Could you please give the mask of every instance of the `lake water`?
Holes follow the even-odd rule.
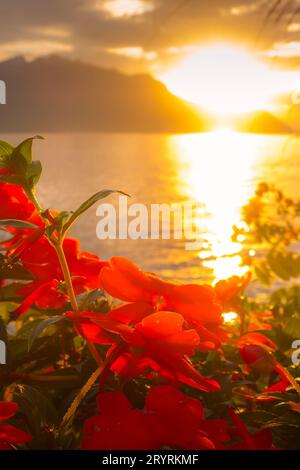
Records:
[[[212,133],[175,136],[128,134],[47,134],[45,142],[39,141],[35,144],[35,158],[42,161],[44,170],[39,189],[39,196],[44,206],[62,210],[72,210],[93,193],[102,189],[119,189],[131,195],[129,204],[138,203],[149,205],[155,203],[179,204],[189,201],[199,204],[198,222],[208,242],[206,250],[185,251],[186,240],[99,240],[96,235],[96,226],[99,219],[96,215],[96,207],[91,209],[73,229],[72,234],[80,238],[83,249],[91,251],[106,259],[113,255],[127,256],[148,271],[156,272],[165,277],[186,282],[225,277],[242,272],[238,254],[239,246],[231,242],[231,226],[240,220],[240,209],[252,195],[258,182],[263,181],[275,183],[292,197],[300,197],[299,175],[300,165],[300,140],[294,137],[264,136],[242,134],[226,129],[219,129]],[[0,137],[15,144],[27,136],[21,135],[7,135]],[[112,197],[107,201],[117,205],[117,197]],[[211,256],[223,256],[217,260],[210,260]]]

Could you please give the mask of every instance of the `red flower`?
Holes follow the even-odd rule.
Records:
[[[246,288],[251,280],[251,273],[249,272],[242,277],[234,276],[226,280],[222,280],[217,283],[215,287],[216,294],[219,301],[222,305],[225,312],[231,312],[242,313],[241,298]]]
[[[141,322],[136,325],[135,331],[139,333],[138,340],[142,339],[142,344],[143,350],[140,356],[145,357],[149,357],[173,377],[181,382],[205,391],[219,391],[220,388],[217,382],[201,375],[193,366],[187,357],[192,355],[201,342],[198,333],[194,330],[183,330],[184,319],[180,314],[169,312],[159,312],[144,318]],[[135,354],[135,350],[131,348],[134,357],[140,354]],[[141,347],[138,341],[135,345]]]
[[[224,442],[228,441],[230,437],[227,431],[227,425],[225,421],[221,420],[205,420],[203,407],[199,401],[193,398],[187,396],[179,390],[171,386],[154,386],[148,393],[146,398],[145,409],[148,415],[149,422],[154,434],[158,440],[160,448],[164,446],[175,448],[193,450],[209,450],[218,448]]]
[[[84,437],[82,443],[82,449],[87,450],[150,450],[156,448],[156,439],[152,434],[147,422],[147,417],[142,411],[133,409],[129,401],[122,392],[111,392],[99,396],[98,401],[99,410],[100,414],[87,420],[84,425]]]
[[[241,277],[233,276],[226,280],[222,280],[217,283],[215,288],[218,297],[223,304],[231,302],[241,295],[249,283],[251,279],[251,273],[248,273]]]
[[[298,390],[297,383],[294,383],[293,379],[288,372],[276,359],[273,352],[277,348],[275,344],[265,336],[259,333],[248,333],[238,341],[240,354],[243,360],[250,368],[259,373],[268,374],[275,371],[280,377],[279,381],[265,389],[258,397],[249,395],[245,396],[248,398],[254,398],[258,401],[272,401],[273,397],[264,397],[263,395],[273,392],[283,392],[292,384]]]
[[[1,202],[0,211],[0,220],[7,219],[15,219],[25,221],[37,226],[37,230],[27,229],[17,229],[13,227],[6,227],[7,231],[11,233],[12,237],[8,240],[1,242],[2,247],[11,254],[15,255],[24,248],[31,242],[43,235],[44,222],[36,210],[32,202],[29,200],[22,187],[17,185],[0,182],[0,198]],[[37,236],[35,236],[35,232],[37,232]]]
[[[190,325],[191,327],[196,329],[201,336],[202,340],[202,346],[206,341],[206,349],[213,349],[220,345],[222,336],[219,326],[222,322],[222,308],[217,299],[216,294],[213,288],[209,286],[189,285],[178,285],[174,283],[164,281],[152,274],[144,273],[135,265],[125,258],[119,257],[113,257],[110,261],[109,265],[102,270],[100,276],[100,283],[103,289],[112,296],[121,300],[132,303],[141,302],[147,303],[153,312],[158,311],[168,311],[180,313]]]
[[[199,334],[194,330],[184,330],[184,318],[179,314],[172,312],[158,312],[145,317],[133,327],[114,319],[115,311],[104,316],[87,312],[74,313],[70,312],[66,315],[73,320],[79,333],[90,341],[101,344],[124,345],[124,352],[112,365],[113,370],[122,374],[128,374],[128,370],[143,372],[149,366],[155,370],[159,370],[161,374],[168,375],[173,379],[205,391],[217,391],[221,388],[217,382],[201,375],[193,366],[187,357],[193,354],[200,343]],[[142,312],[145,304],[139,304]]]
[[[17,185],[6,183],[0,182],[0,198],[1,202],[0,211],[0,219],[14,219],[23,220],[35,223],[40,219],[34,206],[28,198],[24,191],[22,187]]]
[[[111,296],[127,302],[136,302],[143,301],[149,303],[156,309],[165,306],[164,302],[176,284],[163,281],[153,274],[148,274],[143,272],[133,263],[127,259],[122,257],[112,257],[107,267],[102,270],[100,277],[101,285]]]
[[[100,271],[102,264],[97,256],[84,252],[79,252],[80,245],[78,240],[66,238],[63,246],[65,254],[71,273],[74,278],[74,286],[78,293],[82,292],[86,289],[93,289],[98,287],[98,280]],[[29,271],[41,281],[51,281],[52,279],[63,280],[63,275],[55,249],[50,244],[46,237],[42,237],[25,250],[20,257],[23,264]]]
[[[64,306],[67,299],[66,295],[57,289],[59,282],[64,280],[64,278],[56,252],[47,239],[43,236],[31,244],[20,254],[20,258],[25,268],[38,279],[23,286],[19,290],[20,295],[29,297],[21,307],[22,314],[26,311],[24,307],[28,308],[34,303],[37,307],[42,309],[53,308],[60,308]],[[79,240],[66,238],[63,246],[71,274],[73,278],[73,284],[76,294],[80,294],[86,290],[97,288],[99,283],[98,281],[101,268],[107,263],[101,263],[98,257],[86,252],[80,252]]]
[[[171,386],[157,386],[151,388],[146,397],[144,411],[133,409],[130,403],[123,393],[119,392],[106,393],[99,396],[98,401],[99,414],[87,420],[84,426],[84,436],[82,444],[82,449],[105,450],[143,450],[160,449],[165,446],[180,449],[216,449],[229,439],[226,422],[219,420],[204,421],[202,404],[197,400],[186,396],[179,390]]]
[[[274,370],[276,364],[276,360],[271,352],[264,349],[260,346],[251,344],[247,345],[241,347],[239,351],[241,356],[245,363],[255,370],[261,372],[270,372]]]
[[[0,424],[0,450],[8,450],[12,449],[11,444],[20,444],[28,442],[31,440],[31,436],[23,431],[8,424]],[[0,402],[0,422],[6,421],[10,418],[15,415],[18,410],[18,405],[13,402]]]
[[[20,307],[20,312],[24,313],[28,307],[34,303],[40,308],[61,308],[65,303],[67,298],[65,294],[59,291],[57,287],[64,278],[56,252],[44,235],[44,223],[34,206],[20,186],[6,183],[0,183],[0,198],[1,202],[0,213],[0,219],[15,219],[27,221],[37,226],[37,230],[18,230],[12,227],[7,228],[13,235],[10,240],[4,242],[3,246],[9,254],[20,259],[25,267],[37,280],[25,285],[19,291],[20,296],[30,296]],[[99,284],[99,273],[103,265],[97,256],[79,250],[79,241],[72,239],[66,239],[64,243],[65,253],[73,279],[74,289],[77,294],[87,290],[96,288]]]
[[[39,305],[39,308],[48,308],[50,304],[54,308],[59,308],[63,306],[67,300],[67,296],[61,292],[57,291],[58,281],[54,280],[46,283],[41,284],[30,294],[26,298],[14,312],[11,312],[11,321],[24,314],[25,314],[32,305],[35,304]]]
[[[270,340],[265,336],[259,333],[248,333],[239,339],[238,343],[239,349],[240,354],[245,363],[255,370],[259,372],[269,372],[273,371],[276,366],[276,361],[273,355],[273,350],[276,349],[276,345]]]
[[[9,239],[1,242],[1,248],[14,258],[18,258],[21,253],[32,243],[39,239],[44,233],[45,225],[42,219],[36,210],[34,205],[28,198],[22,187],[17,185],[0,182],[0,198],[1,202],[0,213],[0,220],[7,219],[15,219],[25,221],[33,224],[37,228],[27,229],[17,229],[11,226],[7,226],[6,229],[11,235]]]

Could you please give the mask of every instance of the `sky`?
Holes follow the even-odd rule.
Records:
[[[20,54],[31,59],[47,54],[57,54],[103,66],[117,68],[127,73],[136,73],[145,72],[155,74],[162,73],[174,63],[201,45],[214,41],[237,43],[251,49],[266,60],[276,61],[282,67],[297,67],[300,63],[300,18],[292,17],[284,8],[285,3],[291,3],[287,1],[277,2],[278,8],[270,17],[268,21],[264,21],[272,5],[272,0],[146,0],[0,0],[0,61]],[[292,0],[292,10],[296,10],[300,2]],[[278,21],[278,14],[281,10],[283,16]]]

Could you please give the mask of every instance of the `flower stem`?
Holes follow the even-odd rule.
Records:
[[[110,367],[115,361],[123,351],[124,347],[123,345],[119,345],[106,359],[96,370],[91,376],[84,386],[81,389],[79,393],[75,398],[64,416],[62,421],[60,425],[60,430],[69,423],[69,425],[72,418],[73,418],[81,402],[85,397],[93,385],[101,374],[105,374],[106,378],[106,373]]]
[[[62,241],[58,241],[58,242],[53,244],[56,250],[60,264],[63,274],[67,290],[70,300],[71,305],[74,312],[78,312],[78,306],[75,294],[74,292],[72,280],[68,264],[65,255],[63,248]]]
[[[81,389],[79,393],[76,397],[72,403],[64,416],[62,421],[60,425],[60,429],[67,425],[68,424],[75,413],[77,409],[81,402],[87,394],[102,372],[103,370],[103,365],[99,367],[98,367],[95,372],[94,372],[86,383]]]
[[[54,248],[57,254],[63,274],[68,294],[72,308],[73,312],[78,312],[79,309],[73,286],[72,280],[68,264],[64,251],[63,246],[64,236],[56,240],[52,240],[48,238],[49,242]],[[26,191],[28,197],[34,205],[36,209],[47,225],[49,225],[49,219],[44,215],[44,211],[37,198],[34,190]],[[87,340],[88,347],[92,356],[93,356],[95,360],[99,365],[102,361],[95,346]]]
[[[28,197],[34,205],[36,209],[39,213],[41,215],[43,211],[43,209],[40,204],[37,198],[34,190],[30,190],[26,191],[25,189],[25,191]]]

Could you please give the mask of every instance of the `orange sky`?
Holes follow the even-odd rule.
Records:
[[[282,0],[279,6],[265,22],[266,18],[275,0],[109,0],[19,0],[0,0],[1,21],[0,36],[0,61],[19,54],[24,55],[28,58],[34,58],[41,55],[57,53],[69,57],[76,58],[100,65],[118,68],[129,73],[142,72],[159,73],[189,54],[196,46],[212,42],[233,42],[255,50],[268,60],[276,58],[277,63],[298,67],[300,55],[300,18],[295,17],[290,21],[293,3],[289,2],[291,9],[278,22],[278,16],[287,0]]]
[[[1,21],[0,36],[0,60],[5,60],[20,54],[31,60],[44,54],[58,54],[68,58],[77,59],[103,66],[117,68],[127,73],[149,73],[162,80],[172,92],[217,113],[240,112],[269,106],[273,95],[294,91],[300,84],[297,72],[300,68],[300,18],[292,16],[294,5],[290,2],[290,11],[282,10],[287,1],[259,0],[105,0],[11,0],[0,0]],[[276,2],[277,8],[271,9]]]

